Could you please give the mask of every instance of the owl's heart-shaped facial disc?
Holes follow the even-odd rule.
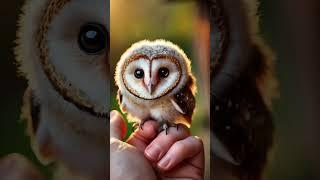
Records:
[[[151,59],[148,57],[142,57],[140,58],[131,60],[125,67],[123,71],[123,80],[125,83],[127,89],[134,95],[143,99],[155,99],[163,96],[170,92],[179,82],[181,78],[181,68],[177,61],[174,58],[168,59],[164,57]]]

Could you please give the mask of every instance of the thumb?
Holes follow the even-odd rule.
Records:
[[[110,112],[110,138],[114,138],[116,139],[123,140],[125,136],[126,132],[126,125],[122,116],[118,111],[114,110]]]
[[[145,149],[149,144],[156,136],[158,133],[158,123],[155,121],[149,120],[144,123],[143,127],[144,128],[140,127],[134,132],[131,135],[126,142],[134,146],[140,150],[142,152],[144,152]]]

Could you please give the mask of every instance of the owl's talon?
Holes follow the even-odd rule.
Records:
[[[134,123],[132,126],[132,131],[133,133],[136,129],[140,128],[140,127],[139,123]]]
[[[168,123],[163,123],[162,127],[161,127],[160,131],[163,131],[164,130],[167,136],[170,127],[175,127],[178,132],[179,128],[179,124],[170,123],[166,122]]]
[[[139,126],[141,130],[143,130],[143,127],[146,121],[144,121],[141,123],[140,124]]]
[[[165,123],[162,125],[162,129],[163,131],[164,129],[167,136],[168,132],[169,127],[167,123]]]
[[[141,122],[143,123],[134,123],[132,127],[132,132],[133,132],[139,128],[141,130],[143,130],[143,127],[146,121]]]
[[[143,125],[145,124],[140,124],[139,126],[140,130],[143,130]]]

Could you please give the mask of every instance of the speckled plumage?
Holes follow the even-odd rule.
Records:
[[[264,171],[268,161],[268,156],[273,144],[273,138],[274,128],[271,111],[272,103],[273,98],[277,95],[277,81],[274,75],[274,57],[272,52],[261,36],[259,30],[259,22],[257,0],[241,0],[237,1],[229,0],[208,0],[206,6],[208,8],[210,25],[211,30],[210,34],[211,48],[211,87],[210,91],[211,97],[211,142],[211,152],[217,163],[212,166],[213,171],[219,169],[212,174],[213,178],[228,179],[226,173],[230,177],[231,173],[234,179],[248,180],[258,180],[263,179]]]
[[[119,104],[123,112],[128,114],[131,121],[143,123],[148,120],[154,120],[165,126],[182,123],[190,128],[192,116],[195,108],[195,100],[194,95],[196,91],[195,84],[195,79],[191,71],[191,63],[187,56],[179,47],[168,41],[162,40],[157,40],[153,41],[143,40],[132,45],[121,57],[117,65],[115,76],[116,85],[119,87],[118,100]],[[142,69],[145,74],[140,80],[132,75],[138,69]],[[168,77],[163,78],[159,77],[159,72],[162,67],[168,69]],[[152,82],[155,81],[154,88],[153,90],[148,89],[149,85],[145,82]]]

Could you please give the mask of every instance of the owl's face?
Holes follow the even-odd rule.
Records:
[[[166,41],[160,40],[154,41],[142,41],[135,44],[125,52],[118,63],[116,74],[116,81],[121,90],[124,88],[127,92],[141,99],[150,100],[159,98],[171,93],[184,84],[190,71],[189,64],[189,60],[183,52],[175,45]]]
[[[25,103],[23,116],[27,119],[33,148],[40,160],[44,163],[53,160],[61,162],[71,171],[82,175],[95,177],[100,176],[105,177],[104,161],[106,133],[107,129],[104,120],[109,110],[109,87],[108,46],[109,36],[108,32],[109,22],[109,1],[103,0],[26,0],[19,23],[19,30],[17,36],[17,46],[15,50],[20,71],[27,77],[29,87],[26,92]],[[89,171],[86,165],[78,162],[87,162],[92,165]],[[81,153],[74,152],[74,148],[82,149]],[[32,112],[36,108],[36,113]]]
[[[97,107],[96,111],[106,111],[108,102],[107,101],[109,79],[108,60],[108,40],[109,36],[107,26],[108,28],[107,9],[107,3],[103,0],[73,0],[66,3],[62,9],[60,9],[51,22],[47,34],[47,46],[49,59],[55,69],[55,72],[61,77],[60,81],[67,80],[66,86],[71,86],[75,89],[80,91],[79,96],[85,95],[89,103],[93,104]]]
[[[148,99],[153,99],[158,98],[166,94],[176,87],[179,82],[181,78],[181,68],[179,62],[174,58],[167,58],[162,56],[150,59],[148,56],[142,56],[132,59],[130,59],[125,66],[122,72],[122,78],[125,85],[128,90],[133,94],[141,98]]]
[[[110,85],[108,57],[109,51],[109,31],[108,33],[109,21],[108,15],[109,9],[109,3],[104,0],[32,0],[27,2],[19,24],[20,28],[18,34],[16,53],[20,71],[26,76],[32,89],[38,89],[41,93],[42,99],[54,102],[57,96],[63,97],[64,100],[68,101],[82,111],[86,111],[97,116],[104,116],[109,112],[108,102]],[[57,93],[52,93],[52,89]],[[51,94],[55,94],[52,99]]]

